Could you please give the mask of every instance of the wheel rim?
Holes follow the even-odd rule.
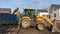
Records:
[[[22,23],[22,27],[25,28],[29,27],[30,26],[30,22],[26,20],[23,20]]]
[[[44,30],[44,26],[42,24],[38,24],[38,26],[37,26],[39,30]]]

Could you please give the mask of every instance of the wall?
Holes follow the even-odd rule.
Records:
[[[53,11],[54,12],[54,7],[48,8],[48,15],[50,15],[50,18],[52,20],[54,19]],[[49,16],[48,16],[49,17]]]
[[[52,17],[49,19],[54,20],[52,19],[60,20],[60,12],[59,8],[53,6],[49,9],[48,14]],[[54,14],[56,14],[56,17],[54,17]]]
[[[48,15],[48,12],[41,12],[37,15],[39,16]]]

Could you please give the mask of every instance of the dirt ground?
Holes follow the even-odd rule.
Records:
[[[5,26],[1,25],[0,28],[0,34],[60,34],[60,33],[57,32],[53,33],[49,32],[46,28],[44,31],[40,31],[35,28],[36,27],[30,28],[32,27],[25,29],[22,28],[20,29],[19,30],[17,26],[13,26],[3,25]],[[60,30],[60,23],[58,23],[58,27]]]

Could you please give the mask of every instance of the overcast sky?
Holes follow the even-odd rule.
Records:
[[[0,0],[0,8],[11,8],[12,10],[12,11],[17,7],[19,7],[20,11],[21,13],[23,9],[24,8],[30,8],[43,9],[47,8],[52,4],[60,4],[60,0]]]

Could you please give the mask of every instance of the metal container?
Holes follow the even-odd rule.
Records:
[[[14,24],[18,24],[18,17],[14,14],[0,14],[0,24],[6,24],[9,25],[7,24],[11,25]]]

